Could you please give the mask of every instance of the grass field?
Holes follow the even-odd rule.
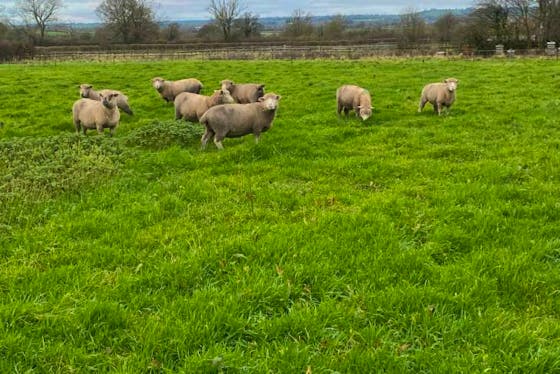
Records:
[[[352,61],[194,61],[29,65],[0,65],[0,243],[0,372],[269,372],[301,373],[368,372],[520,372],[560,372],[560,62],[542,59],[461,61],[388,59]],[[211,93],[221,79],[265,83],[267,91],[283,95],[273,128],[256,145],[251,137],[225,140],[223,152],[212,145],[200,151],[201,126],[174,120],[173,105],[164,103],[149,84],[154,75],[174,79],[195,76],[205,84],[204,93]],[[115,136],[75,136],[70,113],[80,82],[127,92],[135,116],[124,115]],[[337,119],[334,92],[343,82],[369,87],[375,109],[369,121]],[[437,117],[428,105],[422,114],[415,111],[422,85],[451,76],[460,79],[456,102],[449,115]]]

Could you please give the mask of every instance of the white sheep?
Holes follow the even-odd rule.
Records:
[[[242,84],[236,83],[230,80],[224,80],[220,82],[222,90],[228,90],[233,98],[238,103],[244,104],[248,103],[257,102],[260,97],[264,96],[264,84],[246,83]]]
[[[174,81],[170,81],[160,77],[152,78],[152,85],[166,102],[173,102],[177,95],[183,92],[189,92],[198,94],[202,90],[203,86],[201,82],[195,78],[191,78]]]
[[[368,91],[361,87],[354,85],[343,85],[337,89],[336,93],[337,103],[337,112],[340,117],[342,110],[347,117],[350,110],[354,110],[356,115],[362,118],[364,121],[370,117],[372,113],[371,97]]]
[[[103,133],[105,128],[109,128],[111,137],[114,133],[114,130],[118,125],[120,117],[120,113],[117,104],[119,94],[110,94],[107,96],[101,96],[102,100],[100,101],[83,98],[76,101],[73,106],[73,122],[77,133],[79,133],[82,129],[85,136],[88,129],[97,129],[98,133]]]
[[[102,100],[101,96],[107,96],[113,93],[118,94],[117,102],[117,106],[126,113],[130,115],[134,115],[128,103],[128,97],[121,92],[116,90],[108,89],[104,89],[99,91],[95,91],[92,85],[88,84],[82,84],[78,87],[80,88],[80,96],[83,98],[88,98],[94,100],[100,101]]]
[[[186,92],[181,93],[176,97],[174,102],[175,110],[175,117],[177,120],[182,119],[193,122],[198,122],[201,116],[211,107],[221,104],[235,103],[228,90],[216,90],[212,96],[208,96]]]
[[[454,78],[446,78],[443,83],[434,83],[428,84],[423,88],[419,105],[418,112],[421,112],[427,102],[429,102],[434,106],[434,111],[441,115],[442,109],[444,106],[448,110],[454,102],[456,94],[455,93],[457,86],[458,80]]]
[[[280,96],[273,93],[269,93],[258,99],[257,103],[241,104],[228,104],[218,105],[211,108],[200,118],[200,122],[207,128],[201,140],[203,150],[211,138],[214,138],[214,142],[218,149],[223,149],[222,140],[225,138],[240,137],[248,134],[253,133],[255,137],[255,141],[258,142],[261,133],[270,129],[276,113]]]

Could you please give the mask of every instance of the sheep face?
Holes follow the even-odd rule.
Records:
[[[155,89],[159,92],[163,90],[164,82],[165,81],[163,78],[157,77],[152,79],[152,84]]]
[[[220,104],[228,104],[235,103],[235,101],[228,90],[224,89],[220,89],[222,90],[219,90],[219,96],[218,100]]]
[[[89,98],[89,95],[90,91],[93,87],[92,85],[86,84],[82,84],[79,86],[80,90],[80,96],[83,98]]]
[[[233,85],[234,85],[233,81],[229,80],[224,80],[220,82],[222,91],[223,90],[228,90],[226,91],[231,92],[232,90]]]
[[[445,79],[444,82],[447,86],[448,91],[452,92],[456,90],[458,82],[458,80],[454,78],[447,78],[449,79]]]
[[[258,101],[263,104],[262,105],[265,111],[266,110],[273,111],[277,109],[279,100],[280,100],[281,96],[269,93],[258,99]]]
[[[117,104],[117,98],[119,95],[120,94],[113,93],[106,96],[104,96],[100,94],[100,96],[102,100],[103,105],[108,108],[111,109],[115,108]]]
[[[358,106],[359,111],[359,115],[362,119],[364,121],[368,119],[371,116],[372,112],[372,108],[370,107],[366,107]]]

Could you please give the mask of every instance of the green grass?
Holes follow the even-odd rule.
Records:
[[[388,59],[351,61],[249,61],[70,63],[47,65],[0,65],[0,237],[0,372],[287,372],[524,372],[560,372],[560,359],[560,76],[558,61],[541,59],[462,61]],[[251,137],[224,140],[225,151],[200,150],[201,126],[173,120],[173,107],[160,99],[149,83],[153,76],[200,78],[208,95],[222,79],[265,83],[267,91],[283,95],[274,127],[256,145]],[[126,91],[135,116],[124,115],[115,136],[75,136],[70,113],[81,82]],[[336,118],[335,89],[346,82],[369,88],[375,109],[369,121]],[[435,117],[429,104],[422,114],[415,113],[422,85],[451,76],[460,80],[456,103],[447,116]]]

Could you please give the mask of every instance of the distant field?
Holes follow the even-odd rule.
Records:
[[[0,258],[0,372],[83,372],[87,371],[148,372],[438,372],[560,372],[560,66],[557,60],[534,59],[465,61],[382,59],[351,61],[194,61],[29,65],[0,65]],[[164,103],[149,84],[154,75],[174,79],[197,76],[205,85],[204,93],[211,94],[221,79],[266,83],[266,90],[283,95],[274,127],[255,144],[252,137],[225,140],[221,153],[212,145],[200,151],[201,126],[173,120],[173,105]],[[80,82],[127,92],[135,116],[124,115],[115,136],[75,136],[70,113]],[[368,122],[336,118],[335,89],[343,83],[355,83],[371,90],[375,110]],[[448,116],[436,117],[429,106],[421,114],[415,112],[422,85],[451,76],[460,80],[456,103]]]

